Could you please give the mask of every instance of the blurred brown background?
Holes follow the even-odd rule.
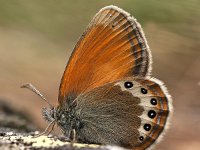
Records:
[[[98,10],[103,7],[111,4],[116,5],[124,9],[133,15],[142,25],[152,52],[153,58],[153,76],[157,77],[165,82],[173,98],[173,103],[175,109],[170,128],[163,140],[155,149],[164,150],[200,150],[200,44],[200,0],[186,0],[182,1],[176,0],[168,0],[164,1],[152,0],[145,1],[137,0],[109,0],[101,0],[97,1],[91,0],[59,0],[61,1],[49,0],[44,1],[38,0],[0,0],[0,99],[6,101],[12,106],[27,113],[36,125],[42,128],[46,128],[46,124],[41,115],[41,107],[47,106],[45,102],[41,101],[39,97],[29,91],[19,88],[21,84],[28,82],[33,83],[53,104],[57,104],[57,98],[59,83],[66,64],[74,46],[87,25]]]

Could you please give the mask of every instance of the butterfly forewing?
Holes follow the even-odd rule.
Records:
[[[93,19],[75,47],[73,52],[67,65],[62,78],[59,91],[59,101],[61,104],[63,100],[66,100],[66,97],[70,95],[74,95],[75,97],[81,93],[88,91],[92,89],[103,85],[109,82],[111,82],[131,76],[138,76],[143,77],[150,73],[150,65],[151,61],[149,49],[143,33],[139,23],[126,12],[114,6],[108,6],[99,11]]]
[[[161,82],[156,79],[152,79],[150,78],[146,79],[136,78],[127,78],[116,82],[110,83],[94,89],[79,96],[77,100],[76,114],[81,121],[82,127],[77,129],[77,135],[79,136],[79,140],[86,143],[109,144],[122,146],[128,148],[141,150],[145,149],[149,147],[160,137],[163,132],[165,124],[169,121],[167,120],[169,113],[171,100]]]

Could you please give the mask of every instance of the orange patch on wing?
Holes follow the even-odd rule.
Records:
[[[111,9],[105,9],[100,11],[93,19],[75,47],[73,52],[67,65],[62,78],[59,91],[59,103],[62,103],[66,96],[72,93],[75,95],[88,91],[94,88],[126,77],[135,76],[139,75],[144,76],[148,73],[148,69],[143,69],[149,66],[149,54],[146,43],[145,38],[140,32],[140,27],[137,22],[133,19],[129,21],[127,14],[123,13],[118,10],[109,8]]]

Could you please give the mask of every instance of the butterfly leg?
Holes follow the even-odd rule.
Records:
[[[39,134],[34,136],[35,138],[46,134],[49,135],[53,130],[55,124],[55,120],[54,120],[50,122],[46,128],[44,132],[43,130],[43,132]],[[50,130],[49,131],[49,129],[50,129]]]
[[[72,131],[72,141],[73,143],[77,142],[76,137],[76,130],[74,128]]]

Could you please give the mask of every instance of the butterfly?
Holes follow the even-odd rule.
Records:
[[[60,127],[64,134],[68,139],[83,143],[87,143],[109,145],[115,145],[136,150],[143,150],[149,148],[160,139],[166,128],[169,121],[169,117],[172,111],[172,100],[164,84],[156,78],[151,77],[151,53],[142,29],[139,23],[125,11],[115,6],[106,6],[99,11],[94,17],[81,37],[75,47],[63,74],[60,85],[58,99],[58,106],[43,109],[43,115],[46,120],[50,122],[49,126],[56,124]]]

